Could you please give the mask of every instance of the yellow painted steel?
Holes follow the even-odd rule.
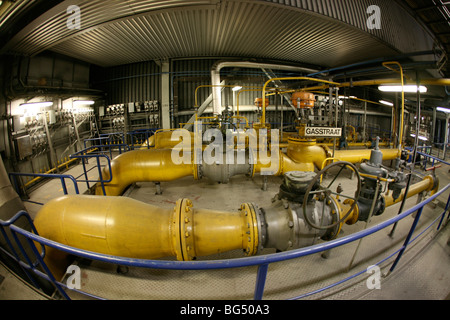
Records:
[[[404,125],[404,119],[405,99],[405,95],[404,86],[405,82],[403,69],[400,63],[394,61],[392,62],[384,62],[382,65],[387,68],[391,70],[400,74],[402,90],[402,100],[401,119],[399,131],[399,145],[398,147],[401,151],[403,143]],[[399,69],[399,70],[393,69],[395,68],[390,67],[390,65],[397,65]]]
[[[259,240],[259,225],[255,207],[249,203],[244,203],[238,211],[232,212],[194,208],[191,199],[179,199],[172,210],[147,204],[127,197],[103,197],[80,195],[71,195],[52,200],[42,207],[35,218],[34,223],[40,236],[53,241],[83,250],[116,256],[144,259],[154,259],[174,256],[181,261],[190,261],[196,257],[210,255],[233,250],[242,249],[248,256],[258,254]],[[47,247],[45,262],[57,278],[61,278],[71,261],[66,253]],[[424,191],[431,191],[438,188],[432,176],[426,176],[424,180],[410,187],[408,198]],[[351,206],[351,200],[346,200],[341,204],[336,197],[331,197],[339,211],[331,214],[339,214],[341,220]],[[353,224],[358,221],[358,210],[357,205],[354,210],[338,228],[337,235],[344,223]],[[395,202],[390,195],[384,195],[387,207],[400,202],[404,196],[404,192]]]
[[[176,147],[180,142],[182,140],[172,140],[173,132],[181,129],[160,129],[155,132],[155,134],[150,137],[143,143],[142,143],[140,148],[141,150],[152,149],[167,149]],[[194,133],[190,132],[191,138],[191,143],[193,144]]]
[[[118,156],[111,163],[112,174],[113,178],[111,182],[105,183],[106,195],[117,196],[122,194],[126,187],[136,182],[162,182],[173,181],[190,175],[197,179],[197,167],[192,159],[193,149],[191,142],[190,155],[190,161],[179,164],[172,163],[172,152],[176,151],[181,159],[183,155],[183,149],[178,150],[170,149],[147,149],[131,151]],[[326,159],[332,157],[332,153],[327,146],[317,144],[315,140],[296,138],[289,138],[287,148],[287,155],[279,151],[277,157],[271,157],[270,149],[267,153],[271,162],[264,161],[256,154],[252,175],[269,170],[275,175],[281,175],[290,171],[308,171],[313,172],[316,168],[320,169]],[[370,159],[371,149],[362,150],[336,150],[334,158],[338,160],[354,163],[359,163],[366,159]],[[383,160],[392,160],[400,157],[400,149],[381,149]],[[103,195],[102,185],[98,182],[95,188],[95,195]],[[109,180],[109,171],[105,167],[102,174],[103,180]],[[160,134],[168,134],[164,132]]]
[[[423,180],[411,186],[408,191],[407,198],[412,197],[422,192],[426,191],[434,193],[438,190],[439,184],[437,180],[431,176],[424,176]],[[386,204],[386,207],[391,206],[398,203],[402,201],[405,195],[405,190],[403,190],[398,198],[394,201],[392,194],[384,195],[385,200]]]
[[[371,151],[373,151],[369,149],[363,150],[335,150],[335,158],[340,159],[338,160],[354,163],[361,163],[365,159],[370,159]],[[401,151],[397,149],[379,149],[383,154],[383,160],[393,160],[401,156]]]
[[[136,182],[162,182],[171,181],[192,175],[195,177],[196,169],[192,157],[188,164],[183,163],[179,164],[175,164],[172,160],[172,149],[151,149],[149,150],[137,150],[128,152],[120,155],[111,161],[112,181],[105,184],[106,195],[111,196],[117,196],[122,194],[126,187]],[[103,180],[110,180],[109,170],[105,167],[102,173]],[[95,190],[95,195],[103,195],[103,191],[100,183],[97,183]],[[183,157],[183,150],[179,150],[179,158]]]
[[[240,210],[235,212],[224,212],[194,208],[190,199],[180,199],[173,209],[166,209],[147,204],[127,197],[103,197],[75,195],[62,197],[51,201],[42,207],[35,218],[34,223],[40,236],[75,248],[109,255],[142,259],[152,259],[175,256],[178,260],[185,261],[193,260],[196,256],[204,256],[238,249],[242,249],[248,255],[256,254],[258,245],[258,230],[256,214],[251,204],[243,204]],[[66,253],[47,247],[46,262],[55,275],[61,277],[70,262]]]

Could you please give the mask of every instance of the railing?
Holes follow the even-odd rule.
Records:
[[[128,132],[127,135],[130,139],[129,148],[133,151],[136,145],[140,147],[142,146],[142,143],[137,142],[140,141],[146,141],[147,143],[147,149],[150,149],[150,144],[149,146],[148,139],[152,136],[153,136],[158,129],[141,129],[130,132]]]
[[[22,194],[17,180],[18,175],[19,176],[38,177],[42,178],[55,179],[60,179],[60,180],[64,194],[67,195],[68,193],[66,182],[65,180],[68,179],[72,181],[74,188],[75,193],[77,194],[81,193],[79,191],[77,180],[71,175],[63,174],[46,174],[26,173],[9,173],[10,180],[12,181],[12,184],[18,195]],[[44,205],[41,203],[29,200],[23,200],[34,204]]]
[[[90,183],[100,183],[102,188],[103,194],[106,195],[105,184],[111,182],[113,177],[112,174],[111,162],[110,157],[104,154],[100,153],[94,153],[90,151],[97,150],[99,146],[95,145],[78,152],[74,154],[70,155],[70,158],[77,159],[82,159],[83,172],[80,176],[76,177],[78,182],[85,182],[89,191],[90,187]],[[109,173],[109,179],[107,180],[103,179],[102,169],[103,167],[101,163],[101,158],[105,159],[107,169]],[[97,168],[98,172],[98,179],[94,180],[90,180],[88,176],[88,172],[96,168]],[[96,165],[89,169],[86,168],[86,160],[91,159],[95,157]],[[80,181],[79,179],[83,174],[85,179]]]
[[[419,160],[414,163],[415,165],[420,164],[422,164],[425,171],[428,171],[433,169],[436,168],[436,162],[448,165],[450,165],[450,163],[438,157],[431,155],[432,150],[432,146],[420,146],[416,148],[419,150],[425,149],[425,152],[417,151],[417,155],[424,157],[424,159]],[[432,168],[427,170],[427,166],[428,162],[431,162],[432,166]],[[412,152],[413,152],[413,148],[405,148],[405,150]],[[412,162],[413,160],[411,156],[408,160],[408,162]]]
[[[378,265],[395,256],[395,260],[390,268],[389,273],[394,271],[408,246],[420,236],[412,237],[420,219],[424,206],[430,203],[450,189],[450,184],[431,197],[408,210],[382,223],[350,235],[327,242],[304,248],[280,253],[243,258],[225,260],[201,261],[167,261],[126,258],[90,252],[65,245],[40,237],[35,229],[31,232],[22,229],[8,222],[0,221],[0,225],[9,227],[15,241],[23,253],[27,252],[18,239],[18,235],[25,237],[34,254],[37,262],[31,264],[32,259],[26,255],[26,261],[19,261],[21,266],[52,282],[55,287],[65,299],[70,299],[68,295],[63,289],[68,287],[60,282],[56,281],[54,277],[50,272],[44,262],[44,255],[38,252],[35,243],[54,248],[82,258],[110,263],[125,266],[154,269],[179,270],[202,270],[236,268],[252,266],[258,266],[254,295],[254,300],[262,300],[264,293],[265,285],[268,274],[268,267],[272,263],[295,259],[317,253],[325,252],[332,249],[361,239],[386,228],[415,213],[414,221],[402,246],[394,253],[374,265]],[[356,277],[364,272],[360,272],[338,282],[315,291],[292,298],[293,299],[300,299],[331,288]],[[439,221],[437,231],[442,227],[450,202],[450,194],[444,210],[426,229],[430,228]],[[36,270],[39,264],[45,272],[45,274]],[[19,212],[11,221],[15,220],[18,215],[27,215],[23,212]],[[93,297],[89,293],[81,292],[84,294]]]

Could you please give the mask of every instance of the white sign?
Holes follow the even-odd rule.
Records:
[[[342,134],[342,128],[331,128],[311,127],[307,127],[305,130],[305,135],[308,137],[316,136],[325,137],[340,137]]]

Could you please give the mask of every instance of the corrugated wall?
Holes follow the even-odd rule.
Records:
[[[161,72],[161,68],[153,61],[149,61],[109,68],[93,68],[93,86],[97,89],[103,90],[106,94],[106,105],[118,104],[132,102],[140,102],[154,100],[161,101],[161,89],[160,91],[161,82],[160,78]]]

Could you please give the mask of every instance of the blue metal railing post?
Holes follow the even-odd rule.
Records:
[[[43,259],[43,253],[41,257],[41,255],[33,242],[30,238],[26,237],[28,244],[36,258],[36,263],[32,263],[30,258],[27,254],[24,248],[20,242],[14,229],[15,228],[10,228],[12,234],[15,241],[28,263],[27,267],[34,271],[39,264],[42,267],[49,279],[56,288],[62,295],[62,296],[68,300],[70,299],[64,290],[60,286],[51,272],[48,268]],[[36,235],[38,233],[35,231]]]
[[[0,230],[6,242],[12,253],[12,254],[8,252],[4,249],[0,247],[3,252],[16,261],[19,265],[28,278],[36,288],[40,289],[40,285],[36,281],[32,275],[20,262],[21,260],[9,237],[4,229],[12,224],[16,221],[23,216],[27,219],[33,230],[35,231],[34,225],[32,221],[30,216],[25,211],[21,211],[18,213],[8,221],[2,221],[0,218]],[[43,254],[45,254],[45,251],[43,247]]]
[[[391,267],[389,272],[393,272],[395,268],[400,260],[407,247],[408,246],[412,236],[417,226],[423,210],[423,205],[418,211],[411,228],[406,238],[402,248],[396,258],[396,259]]]
[[[254,296],[254,300],[262,300],[264,292],[265,284],[267,276],[269,264],[262,264],[258,266],[255,289]]]
[[[438,225],[437,229],[438,231],[441,227],[445,217],[446,212],[449,210],[450,202],[450,194],[446,205],[446,206],[442,215],[442,217]],[[450,211],[448,216],[447,220],[448,219],[450,218]]]

